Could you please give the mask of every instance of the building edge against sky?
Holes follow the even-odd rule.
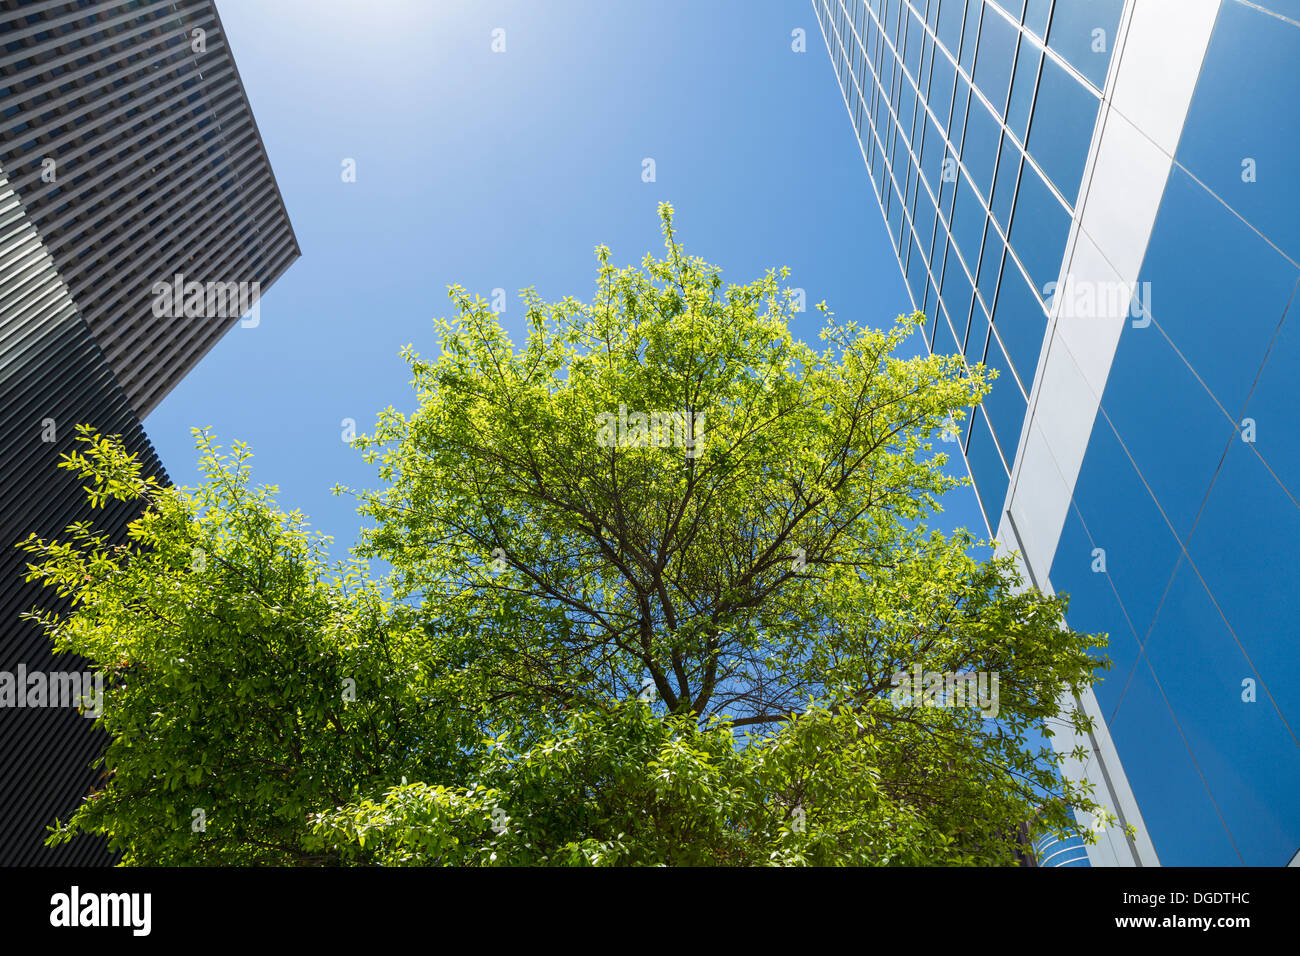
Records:
[[[1112,671],[1081,703],[1097,720],[1097,733],[1079,741],[1059,729],[1054,742],[1066,754],[1079,742],[1091,757],[1066,771],[1095,783],[1099,798],[1138,830],[1135,840],[1110,827],[1088,854],[1093,865],[1285,865],[1296,857],[1300,827],[1293,796],[1300,782],[1300,752],[1291,726],[1297,660],[1288,598],[1300,449],[1284,425],[1298,394],[1284,372],[1300,345],[1285,316],[1300,276],[1295,165],[1300,125],[1281,78],[1300,56],[1300,3],[1292,0],[812,0],[914,307],[926,313],[929,345],[999,370],[994,392],[972,415],[960,443],[991,530],[1002,548],[1019,553],[1027,581],[1071,593],[1071,626],[1111,634]],[[1267,441],[1255,436],[1264,421],[1273,424]]]
[[[69,603],[23,577],[27,556],[12,545],[29,534],[57,538],[72,521],[91,521],[117,545],[138,509],[125,502],[91,510],[79,479],[56,464],[75,444],[75,425],[87,422],[105,434],[119,434],[148,474],[168,478],[140,422],[246,312],[247,297],[238,292],[233,312],[229,287],[263,294],[301,253],[212,0],[84,4],[74,0],[0,0],[0,369],[0,402],[7,412],[0,426],[0,488],[4,499],[0,559],[0,672],[83,675],[87,662],[70,655],[52,657],[46,635],[17,615],[34,607],[63,612]],[[42,846],[47,825],[66,818],[100,779],[90,766],[107,739],[71,706],[4,707],[0,720],[0,865],[105,864],[112,861],[101,843],[83,836],[57,849]],[[156,309],[156,285],[174,283],[178,274],[208,290],[201,315]],[[215,302],[209,283],[225,287]]]

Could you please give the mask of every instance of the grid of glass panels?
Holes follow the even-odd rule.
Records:
[[[932,351],[962,354],[971,366],[982,363],[1000,374],[982,407],[972,410],[962,442],[991,528],[1004,498],[1047,322],[1045,300],[1058,276],[1109,62],[1109,50],[1124,0],[815,0],[814,4],[914,306],[928,316],[924,331]]]

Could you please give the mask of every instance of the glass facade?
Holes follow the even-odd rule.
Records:
[[[1045,3],[913,0],[819,0],[815,5],[915,307],[928,314],[927,342],[998,370],[1000,387],[968,425],[962,444],[970,455],[985,516],[998,514],[1005,493],[1048,316],[1041,289],[1057,278],[1071,222],[1109,60],[1109,42],[1090,48],[1095,23],[1117,26],[1123,0]]]
[[[1079,630],[1109,633],[1112,667],[1094,698],[1114,748],[1109,773],[1125,779],[1159,863],[1170,865],[1287,865],[1300,846],[1300,681],[1293,555],[1300,540],[1300,439],[1287,414],[1298,404],[1299,317],[1288,317],[1300,280],[1300,115],[1290,80],[1300,59],[1300,4],[1292,0],[1189,0],[1176,27],[1134,0],[816,0],[814,7],[915,307],[924,311],[930,347],[998,371],[992,392],[972,414],[961,442],[991,533],[1026,557],[1038,585],[1070,594],[1070,623]],[[1113,274],[1125,296],[1119,321],[1075,321],[1056,291],[1095,261],[1084,295],[1103,295],[1099,276]],[[1060,494],[1036,480],[1049,458]],[[1026,539],[1007,542],[1006,527]]]

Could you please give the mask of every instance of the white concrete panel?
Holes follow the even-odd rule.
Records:
[[[1113,107],[1147,136],[1169,157],[1174,156],[1219,7],[1219,0],[1136,0],[1125,43],[1130,51],[1142,50],[1142,55],[1124,56],[1113,94]]]
[[[1088,691],[1078,699],[1077,705],[1096,721],[1093,735],[1077,734],[1069,724],[1060,720],[1049,721],[1055,734],[1052,740],[1053,748],[1065,756],[1061,772],[1066,779],[1076,782],[1087,780],[1096,786],[1094,797],[1117,815],[1119,821],[1100,830],[1098,842],[1087,849],[1093,866],[1159,866],[1158,857],[1147,833],[1140,812],[1124,779],[1117,779],[1113,769],[1118,766],[1118,757],[1092,692]],[[1090,755],[1083,762],[1070,754],[1077,747],[1083,747]],[[1067,697],[1062,700],[1062,709],[1076,705],[1076,700]],[[1131,840],[1124,831],[1127,824],[1134,825],[1136,832]],[[1091,825],[1093,820],[1083,820],[1084,825]]]
[[[1085,169],[1084,181],[1049,320],[1007,500],[996,531],[1003,550],[1022,550],[1021,563],[1044,590],[1052,590],[1047,578],[1121,334],[1129,318],[1129,303],[1136,284],[1216,16],[1220,0],[1129,0],[1115,44],[1112,65]],[[1093,865],[1160,865],[1094,696],[1088,691],[1080,701],[1098,725],[1091,737],[1075,735],[1064,727],[1052,743],[1061,754],[1080,744],[1091,754],[1087,761],[1067,760],[1067,775],[1094,783],[1097,799],[1139,831],[1131,841],[1120,827],[1110,828],[1088,852]]]
[[[1100,392],[1086,380],[1073,355],[1058,333],[1054,336],[1044,368],[1045,378],[1053,387],[1041,391],[1031,432],[1041,436],[1065,490],[1067,507],[1080,469],[1100,402]],[[1052,540],[1043,544],[1051,552],[1055,551],[1060,529],[1057,525]],[[1026,446],[1027,456],[1033,453],[1033,448]],[[1022,484],[1026,478],[1022,471]]]
[[[1117,296],[1095,294],[1097,290],[1133,289],[1132,280],[1124,282],[1085,232],[1080,232],[1069,265],[1069,283],[1058,292],[1058,297],[1070,297],[1070,303],[1062,302],[1060,309],[1055,309],[1055,343],[1060,343],[1068,350],[1089,393],[1098,401],[1103,393],[1120,335],[1128,318],[1128,308],[1113,305]],[[1094,291],[1095,308],[1088,310],[1085,298],[1089,289]],[[1091,412],[1097,411],[1095,401]]]
[[[1037,424],[1033,424],[1022,445],[1022,464],[1015,494],[1012,498],[1009,509],[1015,521],[1024,557],[1032,569],[1036,581],[1047,582],[1051,563],[1069,505],[1072,488],[1063,478],[1054,460],[1043,432]]]
[[[1122,116],[1112,110],[1104,113],[1104,129],[1084,198],[1079,201],[1082,212],[1081,227],[1120,277],[1134,282],[1142,262],[1172,163],[1172,159]]]

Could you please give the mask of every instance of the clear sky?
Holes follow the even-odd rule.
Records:
[[[595,287],[594,246],[605,242],[620,266],[662,249],[656,205],[670,200],[685,248],[724,268],[724,281],[749,282],[770,267],[790,266],[790,286],[805,288],[809,306],[823,299],[838,316],[883,327],[911,305],[810,4],[796,0],[634,4],[571,0],[548,4],[395,0],[218,0],[220,14],[303,253],[263,300],[257,328],[235,327],[144,422],[174,482],[198,481],[190,427],[210,425],[221,444],[242,439],[253,448],[256,481],[280,485],[280,506],[305,511],[316,529],[334,536],[333,556],[344,558],[361,522],[353,500],[330,495],[331,486],[377,487],[376,473],[342,440],[344,418],[367,432],[384,406],[410,411],[414,401],[400,349],[409,342],[425,355],[435,354],[431,319],[451,312],[445,288],[454,282],[488,298],[495,287],[507,290],[506,327],[522,340],[518,289],[531,285],[548,301],[570,294],[588,301]],[[986,534],[971,488],[952,493],[935,525]],[[794,332],[816,345],[815,310]],[[342,182],[343,160],[355,160],[356,182]],[[642,182],[643,159],[656,163],[656,182]],[[796,28],[806,32],[806,53],[791,50]],[[505,53],[490,49],[497,28],[505,30]]]

